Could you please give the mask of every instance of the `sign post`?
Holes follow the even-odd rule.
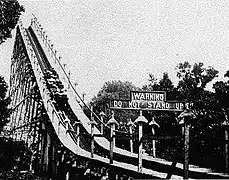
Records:
[[[110,134],[110,164],[113,164],[113,151],[115,144],[114,132],[115,130],[115,125],[118,125],[118,122],[115,120],[114,115],[114,111],[112,111],[112,117],[107,123],[109,126],[110,124],[110,131],[111,129]]]
[[[78,148],[79,147],[80,137],[79,138],[80,130],[80,125],[81,123],[77,121],[74,123],[74,126],[76,126],[76,133],[77,139],[76,137],[77,143]]]
[[[225,117],[224,123],[223,121],[222,126],[224,127],[225,133],[225,169],[228,174],[229,168],[228,170],[229,166],[228,168],[229,164],[228,161],[229,160],[228,157],[229,159],[228,150],[228,142],[229,144],[228,139],[229,141],[228,134],[228,130],[229,124],[228,117],[224,109],[223,108],[223,112]]]
[[[134,153],[133,152],[133,138],[132,140],[133,131],[132,130],[135,125],[131,120],[130,118],[129,121],[127,124],[127,125],[129,128],[129,132],[131,136],[130,141],[130,152]]]
[[[151,122],[149,124],[152,128],[152,134],[155,135],[155,127],[159,128],[161,126],[158,125],[154,119],[154,117],[153,117]],[[152,146],[153,154],[152,152],[154,158],[155,156],[156,158],[156,148],[155,143],[156,145],[155,140],[154,138],[152,141]]]
[[[185,109],[178,117],[178,118],[183,120],[184,124],[184,164],[183,166],[184,174],[183,178],[186,179],[188,179],[189,175],[188,176],[189,168],[189,134],[190,124],[190,120],[196,117],[190,110]]]
[[[183,165],[184,171],[184,179],[188,179],[189,175],[188,177],[189,165],[189,131],[190,125],[186,123],[184,125],[184,134],[185,132],[184,137],[185,137],[184,144],[184,167]]]
[[[96,123],[94,120],[90,122],[91,126],[91,158],[95,157],[94,156],[94,147],[95,149],[94,142],[94,127],[96,124]]]
[[[96,124],[95,120],[94,122],[93,110],[93,106],[91,106],[91,123],[90,121],[91,127],[91,158],[95,157],[94,156],[94,127]]]
[[[228,129],[227,131],[228,126],[226,126],[225,131],[225,167],[227,174],[228,172]]]
[[[137,116],[139,117],[135,120],[136,121],[134,122],[139,124],[139,143],[138,147],[139,145],[138,150],[138,172],[140,172],[141,174],[142,170],[142,154],[143,156],[142,149],[142,144],[143,128],[143,123],[148,123],[148,121],[142,114],[142,110],[140,110],[140,116]]]
[[[103,134],[103,128],[104,130],[103,123],[104,123],[103,118],[105,115],[105,114],[102,110],[99,114],[101,118],[101,134]]]

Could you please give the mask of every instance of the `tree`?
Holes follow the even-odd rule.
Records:
[[[164,72],[162,77],[163,78],[159,80],[155,78],[153,74],[149,74],[149,79],[150,84],[146,85],[145,84],[142,88],[143,91],[165,91],[166,93],[166,99],[168,100],[172,100],[172,101],[176,100],[177,96],[177,91],[167,72]]]
[[[206,127],[210,128],[213,124],[215,124],[218,118],[216,113],[215,113],[217,110],[215,105],[216,101],[216,98],[214,93],[207,90],[206,89],[207,84],[211,82],[218,75],[218,71],[216,70],[212,67],[208,67],[206,68],[203,63],[196,63],[192,66],[186,61],[183,63],[178,64],[177,69],[177,76],[180,80],[178,84],[177,89],[180,95],[180,99],[187,102],[192,103],[193,107],[193,109],[198,117],[197,116],[197,121],[195,125],[199,124],[199,125]]]
[[[139,89],[130,82],[126,81],[125,82],[119,81],[109,81],[107,82],[106,82],[98,93],[97,96],[94,97],[90,103],[92,104],[96,113],[101,113],[99,112],[104,111],[109,117],[110,113],[109,108],[109,104],[111,100],[116,99],[129,100],[130,98],[130,91]]]
[[[227,109],[229,108],[229,84],[228,84],[225,82],[221,81],[217,81],[213,86],[213,87],[215,90],[217,100],[217,104],[218,108]]]
[[[211,92],[207,90],[206,89],[207,84],[211,82],[214,78],[218,76],[218,71],[213,68],[214,67],[209,67],[205,68],[203,64],[204,63],[195,63],[192,67],[186,60],[186,62],[178,64],[177,69],[177,76],[180,80],[178,84],[177,89],[180,94],[180,99],[187,102],[192,103],[194,107],[193,108],[196,112],[197,113],[203,113],[212,111],[212,107],[214,107],[215,100],[214,93]]]
[[[170,78],[169,77],[167,72],[165,72],[164,74],[163,72],[163,77],[159,82],[160,88],[161,90],[169,92],[174,90],[174,86]]]
[[[213,87],[215,91],[217,102],[217,107],[227,114],[228,114],[229,110],[229,80],[225,81],[227,82],[221,81],[217,81],[214,85],[213,83]],[[224,76],[227,78],[229,78],[229,72],[228,70]]]
[[[18,21],[22,11],[23,13],[24,11],[24,10],[23,6],[20,5],[17,0],[9,0],[11,1],[4,0],[0,0],[0,44],[2,44],[7,39],[12,37],[11,33],[12,29],[14,29]]]
[[[0,78],[0,132],[1,132],[3,127],[8,121],[9,114],[10,110],[8,107],[8,106],[10,102],[10,98],[8,97],[6,97],[7,89],[8,87],[3,77],[1,75]]]
[[[193,104],[192,108],[195,113],[197,117],[196,120],[192,121],[191,136],[191,148],[193,154],[198,154],[201,160],[201,153],[205,150],[213,151],[218,149],[220,147],[217,145],[213,146],[209,141],[199,141],[197,144],[194,140],[205,134],[215,137],[218,131],[212,127],[220,125],[222,119],[221,116],[223,114],[218,112],[219,109],[215,106],[217,101],[215,94],[212,92],[207,90],[206,87],[216,76],[217,78],[218,71],[211,67],[204,67],[204,63],[195,63],[193,66],[186,61],[183,63],[179,63],[176,69],[177,71],[177,76],[179,79],[178,87],[174,87],[174,86],[167,73],[164,73],[162,79],[158,80],[151,74],[149,74],[149,78],[150,84],[143,86],[142,90],[149,91],[166,91],[166,98],[168,101],[173,100],[188,102]],[[150,116],[155,116],[155,120],[160,126],[160,127],[157,133],[159,135],[180,135],[180,128],[175,118],[179,115],[172,112],[163,112],[158,111],[154,112],[148,112],[149,120]],[[173,158],[182,160],[181,155],[177,155],[182,151],[183,143],[180,141],[166,141],[168,142],[159,141],[158,144],[160,144],[157,149],[160,151],[158,155],[162,158],[168,159]],[[200,150],[194,150],[196,145]],[[193,157],[192,161],[197,161]],[[161,146],[163,148],[160,150]]]
[[[169,92],[174,90],[174,86],[167,72],[164,72],[163,75],[162,79],[158,81],[159,80],[155,78],[153,74],[150,73],[149,75],[149,79],[148,79],[150,82],[150,84],[146,85],[145,84],[142,88],[142,90],[149,91],[164,91],[168,92],[169,90]]]
[[[207,68],[203,67],[203,63],[196,63],[192,66],[186,61],[183,63],[178,64],[177,68],[177,76],[180,80],[178,84],[178,90],[182,93],[184,101],[185,100],[189,101],[194,101],[198,99],[204,94],[201,93],[205,92],[206,85],[210,82],[216,77],[217,77],[218,71],[213,68],[214,67],[209,67]]]
[[[149,75],[149,79],[148,80],[150,83],[147,85],[143,85],[142,90],[145,91],[155,91],[159,90],[159,86],[158,79],[156,79],[154,75],[151,73],[147,74]]]
[[[215,166],[215,164],[223,163],[218,161],[222,158],[220,148],[220,144],[216,141],[212,141],[211,138],[221,138],[221,124],[223,121],[223,114],[218,105],[218,98],[214,92],[207,90],[207,86],[214,78],[218,76],[218,71],[211,67],[204,67],[204,63],[195,63],[194,65],[190,65],[186,60],[186,62],[178,64],[177,69],[177,76],[180,80],[178,84],[177,89],[180,95],[180,99],[187,102],[192,103],[192,107],[191,107],[197,118],[192,120],[191,123],[192,125],[190,129],[190,149],[192,149],[190,154],[191,158],[191,164],[193,160],[196,163],[203,163],[207,166],[218,168],[220,168]],[[222,88],[223,84],[220,82],[214,86]]]

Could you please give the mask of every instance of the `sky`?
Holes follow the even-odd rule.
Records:
[[[86,101],[90,100],[102,87],[105,82],[114,80],[129,81],[139,87],[148,83],[148,74],[152,73],[156,78],[161,79],[163,72],[167,72],[174,83],[177,83],[176,73],[175,69],[178,63],[188,61],[192,64],[199,62],[203,62],[205,67],[211,66],[220,72],[217,80],[222,80],[224,74],[229,68],[229,1],[219,0],[217,1],[181,0],[77,0],[53,1],[49,0],[45,1],[31,1],[20,0],[19,2],[24,6],[26,11],[21,18],[25,27],[28,27],[33,13],[38,19],[55,48],[62,57],[62,62],[67,64],[67,68],[71,71],[71,80],[78,83],[77,87],[80,93],[86,93]],[[6,42],[0,45],[0,73],[8,82],[10,71],[11,56],[13,51],[13,46],[15,35],[15,31],[13,31],[13,37]]]

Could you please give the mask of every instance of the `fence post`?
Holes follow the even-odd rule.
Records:
[[[105,115],[105,114],[102,110],[99,114],[101,118],[101,134],[103,134],[103,128],[104,130],[103,123],[104,123],[103,118]]]
[[[227,173],[229,173],[229,169],[228,168],[229,164],[228,159],[229,158],[228,151],[228,128],[229,124],[228,117],[225,110],[223,109],[222,108],[225,118],[224,122],[222,124],[223,128],[224,126],[225,136],[225,169]]]
[[[129,132],[131,136],[130,141],[130,150],[133,154],[133,141],[132,137],[133,131],[132,131],[134,126],[136,125],[131,121],[131,120],[130,118],[127,124],[127,125],[129,128]]]
[[[189,175],[188,177],[189,165],[189,131],[190,125],[185,122],[184,125],[184,179],[188,179]]]
[[[228,131],[226,127],[225,130],[225,142],[226,140],[225,145],[225,167],[227,174],[228,172]]]
[[[79,148],[80,136],[79,138],[80,130],[80,126],[81,122],[77,121],[74,123],[74,126],[76,126],[76,137],[77,135],[76,142],[77,140],[77,145]]]
[[[149,124],[152,128],[152,134],[155,135],[155,130],[156,126],[158,129],[160,127],[156,122],[154,119],[154,117],[152,117],[152,119],[150,123]],[[152,152],[154,158],[155,156],[156,158],[156,148],[155,143],[156,145],[155,140],[154,138],[152,141],[152,146],[153,154]]]
[[[184,135],[184,162],[183,166],[184,174],[183,179],[188,179],[189,165],[189,137],[190,121],[191,119],[196,118],[195,114],[192,112],[190,111],[192,110],[185,109],[178,117],[178,119],[182,119],[183,120],[182,123],[184,126],[184,133],[183,131]],[[180,122],[179,124],[181,124]]]
[[[90,122],[91,126],[91,158],[95,157],[94,156],[94,127],[96,124],[96,122],[94,121],[92,121]]]
[[[114,111],[112,111],[112,117],[107,123],[107,125],[110,125],[110,164],[113,164],[113,151],[115,143],[114,135],[115,125],[118,125],[118,122],[115,120],[114,115]]]
[[[134,122],[139,124],[139,140],[138,155],[138,172],[140,172],[141,174],[142,170],[142,144],[143,128],[143,123],[148,123],[148,121],[142,114],[142,110],[140,110],[140,116],[137,116],[139,117],[135,120],[136,121]]]

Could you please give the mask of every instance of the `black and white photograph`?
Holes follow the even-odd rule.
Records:
[[[225,0],[58,0],[0,0],[0,180],[96,180],[191,179],[229,179],[229,1]]]

